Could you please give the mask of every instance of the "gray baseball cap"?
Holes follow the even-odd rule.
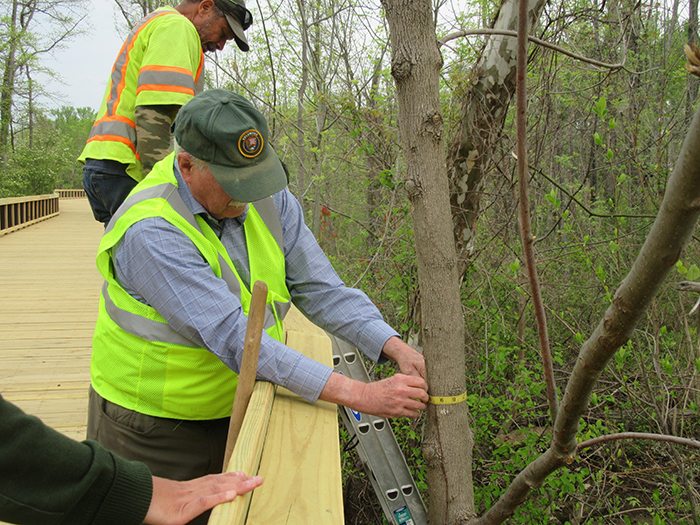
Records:
[[[287,177],[281,162],[268,140],[268,126],[265,118],[244,96],[222,89],[212,89],[200,93],[180,109],[171,128],[177,142],[186,152],[205,162],[216,180],[230,197],[241,202],[254,202],[269,196],[285,188],[287,184]]]
[[[224,14],[234,34],[235,40],[239,48],[243,51],[248,51],[249,47],[247,39],[244,31],[248,29],[252,23],[252,15],[249,10],[245,7],[245,0],[213,0],[215,4]]]

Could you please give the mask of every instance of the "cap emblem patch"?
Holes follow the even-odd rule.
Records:
[[[257,156],[262,152],[263,146],[263,137],[257,130],[253,129],[244,132],[239,139],[238,147],[240,152],[244,157],[253,158]]]

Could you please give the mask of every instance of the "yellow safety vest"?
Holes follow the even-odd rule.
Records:
[[[230,290],[239,297],[246,316],[250,307],[251,293],[242,282],[228,254],[212,229],[202,217],[192,215],[179,195],[173,169],[174,154],[170,154],[135,188],[109,224],[101,240],[97,258],[97,267],[105,279],[101,294],[98,319],[93,340],[91,375],[93,387],[104,398],[126,408],[153,416],[191,420],[215,419],[230,416],[238,377],[213,354],[174,331],[156,310],[130,296],[115,279],[112,257],[113,251],[129,227],[140,220],[150,217],[162,217],[186,234],[211,266],[216,276],[225,280]],[[272,198],[268,197],[249,206],[244,226],[251,274],[251,283],[262,279],[269,287],[265,325],[269,335],[279,341],[283,339],[282,319],[291,305],[290,295],[286,285],[280,222]]]
[[[78,160],[84,163],[87,158],[102,160],[112,160],[128,165],[127,173],[139,182],[144,177],[136,146],[135,107],[147,105],[184,105],[203,89],[203,53],[199,36],[195,27],[188,19],[171,7],[163,7],[154,11],[142,19],[133,29],[124,43],[114,64],[101,106],[85,147]]]

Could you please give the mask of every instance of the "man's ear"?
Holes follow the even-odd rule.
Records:
[[[182,153],[177,154],[177,160],[179,169],[184,181],[188,184],[190,184],[192,180],[192,172],[194,167],[191,159],[188,154]]]
[[[198,9],[198,13],[201,17],[205,18],[210,16],[214,9],[215,5],[213,0],[202,0],[199,4]]]

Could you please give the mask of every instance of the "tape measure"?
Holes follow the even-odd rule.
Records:
[[[429,403],[436,405],[448,405],[457,404],[466,401],[467,397],[467,393],[465,392],[458,396],[450,396],[444,397],[430,396]]]

